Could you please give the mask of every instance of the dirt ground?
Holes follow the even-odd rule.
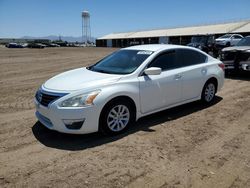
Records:
[[[70,135],[62,134],[48,130],[38,123],[34,115],[33,97],[38,87],[50,77],[67,70],[92,64],[116,49],[94,48],[9,49],[0,47],[0,161],[0,187],[118,187],[178,187],[227,188],[250,187],[250,76],[233,77],[227,78],[223,89],[218,95],[213,105],[206,107],[197,102],[185,105],[149,116],[141,119],[125,134],[114,137],[105,137],[98,134],[84,135]]]

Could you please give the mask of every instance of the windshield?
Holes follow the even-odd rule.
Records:
[[[233,35],[229,34],[225,34],[227,35],[224,35],[218,38],[224,39],[225,38],[229,38]]]
[[[112,74],[128,74],[134,72],[150,55],[154,52],[150,51],[130,50],[120,50],[103,59],[96,64],[92,66],[88,67],[88,69],[92,71],[105,73]]]
[[[191,42],[194,43],[206,43],[207,41],[207,37],[203,36],[194,36],[196,37],[192,37]]]
[[[250,46],[250,37],[246,37],[242,39],[238,42],[237,46]]]

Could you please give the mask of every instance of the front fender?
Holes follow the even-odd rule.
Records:
[[[136,119],[140,118],[138,117],[140,113],[140,105],[139,86],[139,82],[137,81],[138,82],[128,83],[122,83],[116,84],[102,88],[101,92],[97,97],[94,102],[98,107],[99,109],[103,109],[103,108],[108,102],[117,97],[121,96],[125,96],[130,98],[134,101],[136,108]]]

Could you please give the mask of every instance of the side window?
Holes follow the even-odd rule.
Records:
[[[176,52],[174,51],[170,51],[168,52],[167,52],[163,54],[162,54],[155,58],[149,66],[150,67],[160,67],[163,71],[165,70],[169,70],[180,67],[176,62]]]
[[[242,37],[238,35],[234,35],[234,37],[232,38],[237,39],[241,39]]]
[[[207,58],[208,57],[203,54],[197,51],[188,49],[179,49],[177,52],[177,53],[179,64],[181,63],[184,66],[182,67],[188,66],[195,65],[203,63],[205,63],[207,59]]]

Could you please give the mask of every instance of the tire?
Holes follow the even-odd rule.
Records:
[[[116,135],[125,132],[131,125],[131,124],[135,122],[135,112],[133,109],[131,102],[122,98],[118,98],[118,99],[113,100],[106,104],[101,113],[99,121],[99,128],[100,132],[106,135],[113,136],[111,135]]]
[[[230,42],[227,42],[226,44],[226,48],[227,47],[231,46]]]
[[[215,97],[216,92],[217,88],[217,86],[215,82],[216,81],[210,80],[212,81],[208,81],[204,86],[202,92],[201,100],[206,104],[208,104],[212,103]]]

